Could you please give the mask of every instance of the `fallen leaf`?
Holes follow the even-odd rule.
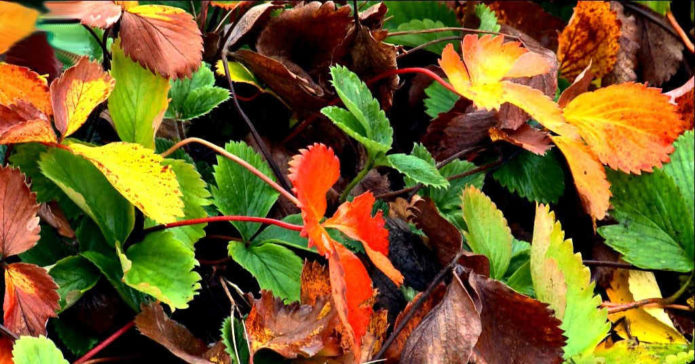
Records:
[[[14,44],[32,33],[35,27],[35,24],[39,14],[37,10],[23,6],[19,4],[11,2],[4,1],[0,3],[0,33],[2,36],[0,39],[0,54],[5,53]]]
[[[681,119],[685,121],[687,130],[693,129],[693,124],[695,121],[694,100],[695,98],[694,93],[695,77],[691,77],[686,83],[681,86],[666,93],[671,99],[671,103],[675,103],[677,106],[677,110],[681,117]]]
[[[557,101],[558,105],[562,108],[565,108],[570,101],[574,100],[578,96],[588,91],[590,86],[593,79],[593,74],[591,70],[591,64],[589,64],[575,79],[560,95]]]
[[[112,1],[100,1],[96,2],[90,1],[45,1],[45,6],[49,11],[46,18],[63,19],[79,19],[82,24],[92,27],[105,29],[114,25],[121,17],[122,7]]]
[[[329,299],[331,294],[330,281],[329,273],[327,268],[316,261],[309,262],[305,261],[302,271],[301,278],[301,294],[300,303],[313,306],[319,301]]]
[[[599,1],[579,1],[569,22],[560,35],[557,53],[560,64],[560,72],[565,78],[573,79],[591,63],[592,65],[591,71],[598,78],[602,77],[614,68],[619,50],[620,24],[615,12],[611,10],[609,2]]]
[[[451,262],[454,258],[462,249],[462,239],[461,234],[458,229],[447,220],[440,215],[433,201],[429,197],[421,198],[416,195],[408,208],[409,218],[418,228],[422,230],[429,239],[429,245],[435,251],[440,265],[445,266]]]
[[[72,134],[83,125],[94,108],[108,98],[115,85],[115,81],[108,73],[104,72],[100,64],[94,62],[90,62],[88,57],[82,57],[75,65],[67,70],[51,84],[50,91],[54,114],[54,124],[64,138]]]
[[[35,72],[25,67],[4,63],[0,63],[0,105],[6,105],[16,104],[18,100],[22,100],[33,105],[37,109],[48,117],[52,115],[52,111],[48,87],[46,79],[42,77]]]
[[[267,20],[270,16],[270,11],[277,8],[277,5],[270,3],[265,3],[253,7],[244,13],[244,15],[234,24],[226,44],[222,47],[232,48],[245,36],[250,33]],[[212,2],[216,4],[220,2]]]
[[[635,14],[636,18],[637,26],[639,28],[637,37],[640,43],[640,47],[637,54],[641,71],[641,77],[642,81],[647,82],[651,85],[658,86],[669,80],[675,74],[683,60],[683,45],[680,39],[664,29],[646,17]],[[664,19],[660,15],[648,9],[642,7],[643,10],[655,17]]]
[[[29,335],[33,336],[46,335],[46,325],[49,317],[57,317],[56,312],[59,307],[59,296],[57,292],[57,286],[52,278],[45,269],[32,264],[22,263],[12,263],[5,267],[5,294],[3,303],[4,319],[4,325],[10,330],[18,335]]]
[[[14,44],[5,54],[5,62],[29,68],[41,75],[48,75],[47,81],[50,83],[57,78],[62,70],[62,63],[57,59],[53,47],[49,44],[46,32],[34,32],[33,34]]]
[[[564,28],[565,24],[563,20],[547,13],[539,4],[531,1],[495,1],[486,4],[494,11],[497,17],[498,23],[507,25],[515,28],[527,34],[538,42],[544,47],[552,50],[556,50],[558,45],[558,34]]]
[[[638,68],[638,60],[637,55],[640,48],[640,29],[637,25],[635,17],[625,13],[623,5],[617,1],[610,1],[611,10],[615,12],[620,23],[619,49],[616,58],[616,62],[612,71],[605,75],[601,81],[602,85],[618,84],[624,82],[637,81],[636,69]]]
[[[516,130],[492,128],[488,130],[491,140],[494,141],[502,140],[522,148],[538,155],[544,155],[552,147],[550,138],[547,132],[534,128],[527,124],[524,124]]]
[[[201,34],[193,17],[182,9],[163,5],[142,5],[129,8],[123,12],[120,27],[120,36],[122,48],[126,55],[146,68],[167,78],[179,78],[190,77],[202,62],[203,43]]]
[[[17,169],[0,166],[0,214],[3,218],[0,227],[0,257],[4,258],[22,253],[28,250],[38,242],[40,228],[37,214],[39,207],[36,201],[36,196],[30,189],[25,180],[25,176]]]
[[[71,228],[70,223],[63,212],[55,201],[52,201],[47,203],[43,203],[39,206],[38,214],[41,219],[57,230],[58,234],[64,237],[70,238],[74,238],[75,236],[74,230]]]

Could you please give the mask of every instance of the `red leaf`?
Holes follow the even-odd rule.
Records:
[[[6,336],[0,336],[0,364],[13,364],[12,353],[13,344],[14,344],[12,339]]]
[[[25,181],[25,177],[19,170],[8,167],[0,167],[0,221],[0,257],[6,257],[19,254],[29,249],[36,244],[39,239],[39,218],[37,214],[39,206],[36,202],[36,196],[31,191]]]
[[[48,42],[45,32],[36,32],[30,36],[13,45],[6,54],[5,62],[29,68],[40,74],[48,74],[48,81],[49,83],[60,74],[62,67],[61,62],[56,58],[54,50]]]
[[[46,335],[46,324],[49,317],[57,317],[55,312],[59,307],[59,296],[57,292],[57,286],[52,278],[45,269],[32,264],[22,263],[12,263],[5,268],[5,293],[3,305],[4,315],[4,325],[18,335]]]
[[[122,8],[112,1],[47,1],[43,4],[49,9],[48,18],[71,19],[78,19],[85,25],[104,29],[110,27],[118,21],[121,16]]]

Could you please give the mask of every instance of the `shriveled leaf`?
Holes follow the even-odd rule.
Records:
[[[56,229],[57,233],[62,236],[68,238],[75,238],[74,231],[70,225],[70,223],[58,204],[54,202],[40,204],[38,215],[46,223]]]
[[[14,44],[32,33],[34,29],[36,21],[39,15],[38,11],[34,9],[26,7],[16,3],[8,2],[3,1],[0,5],[0,33],[2,36],[0,39],[0,54],[4,53]]]
[[[105,176],[94,166],[88,161],[67,151],[56,148],[52,148],[40,155],[39,165],[43,174],[55,184],[98,225],[104,237],[112,244],[116,241],[125,241],[134,226],[135,218],[133,206],[113,188]]]
[[[83,57],[75,65],[64,72],[50,87],[51,100],[54,113],[55,125],[63,137],[69,136],[82,126],[96,106],[107,99],[114,88],[115,81],[108,73],[104,72],[101,66],[95,62],[90,62],[87,57]]]
[[[169,305],[172,310],[177,308],[184,309],[188,307],[188,302],[192,300],[194,296],[200,288],[200,275],[193,270],[197,263],[193,250],[174,238],[172,233],[167,231],[149,233],[142,242],[132,245],[124,254],[121,250],[120,244],[117,244],[118,254],[123,270],[123,281],[129,286],[135,289],[148,294]]]
[[[600,296],[594,294],[595,283],[590,282],[590,270],[582,264],[581,254],[574,253],[571,239],[565,240],[563,231],[559,222],[555,220],[555,215],[545,205],[537,205],[533,239],[531,247],[531,273],[535,292],[538,299],[550,305],[556,317],[562,321],[561,327],[567,340],[564,350],[564,358],[567,359],[577,355],[590,352],[607,334],[610,328],[606,310],[597,308],[601,302]]]
[[[0,166],[0,214],[2,218],[0,226],[0,256],[4,258],[25,252],[35,245],[39,239],[39,218],[37,214],[39,206],[36,202],[36,195],[31,190],[20,170],[9,167]]]
[[[619,49],[616,57],[616,61],[612,71],[603,77],[601,83],[604,85],[617,84],[637,80],[637,75],[636,71],[639,66],[637,55],[640,49],[641,29],[637,26],[637,21],[634,15],[628,15],[623,5],[619,2],[611,2],[610,5],[620,23]]]
[[[276,298],[268,291],[262,291],[260,298],[254,300],[251,311],[246,319],[246,323],[251,351],[251,356],[259,350],[264,348],[273,350],[286,358],[311,357],[317,354],[322,348],[327,337],[331,335],[333,328],[331,322],[335,316],[335,311],[326,309],[330,307],[330,303],[322,300],[316,302],[312,305],[294,303],[288,306],[283,304],[282,299]]]
[[[3,304],[4,318],[4,325],[13,332],[19,335],[26,335],[37,336],[46,334],[46,325],[49,317],[56,317],[56,312],[59,307],[59,296],[56,291],[58,287],[46,270],[33,264],[21,263],[12,263],[5,267],[5,292]]]
[[[44,336],[35,337],[27,336],[21,336],[15,343],[12,352],[12,358],[15,364],[25,364],[42,363],[49,364],[68,364],[69,362],[65,360],[61,352],[52,341]]]
[[[417,157],[417,156],[399,153],[395,154],[391,154],[386,157],[388,164],[386,164],[402,173],[407,177],[418,183],[436,188],[440,187],[443,188],[450,186],[448,180],[441,175],[435,166],[427,161]]]
[[[532,1],[495,1],[487,4],[495,13],[500,24],[504,24],[512,27],[528,35],[540,43],[544,47],[556,51],[558,43],[558,35],[565,26],[565,22],[561,19],[546,12],[540,4]]]
[[[532,202],[536,201],[544,203],[556,203],[565,190],[565,177],[564,172],[557,159],[554,152],[547,152],[543,157],[523,150],[520,154],[494,172],[493,177],[496,181],[509,190]]]
[[[609,2],[599,1],[579,1],[568,24],[563,30],[559,37],[559,43],[557,51],[561,74],[568,79],[573,79],[585,68],[591,63],[591,70],[598,79],[611,71],[616,61],[616,56],[619,49],[620,23],[617,18],[615,12],[611,10]]]
[[[163,158],[152,151],[137,144],[121,142],[115,142],[99,147],[93,147],[81,144],[73,143],[68,146],[72,152],[81,156],[90,161],[120,193],[147,216],[160,223],[168,223],[183,215],[183,203],[181,199],[182,194],[174,172],[171,166],[162,165]]]
[[[231,48],[245,36],[251,32],[257,29],[259,25],[264,25],[268,19],[272,10],[277,8],[279,6],[272,3],[263,3],[252,7],[244,13],[238,21],[234,24],[226,44],[224,46]]]
[[[269,243],[258,245],[247,246],[243,243],[234,241],[230,241],[228,247],[229,254],[232,259],[251,273],[257,280],[261,289],[270,291],[276,297],[288,302],[298,301],[300,292],[300,277],[302,269],[302,260],[294,253],[290,250],[278,244]]]
[[[214,86],[215,81],[213,72],[210,69],[207,64],[203,64],[190,78],[183,78],[170,81],[171,87],[169,93],[170,103],[165,116],[181,120],[190,120],[208,113],[220,104],[229,98],[229,91],[220,87]]]
[[[439,114],[436,118],[432,120],[428,126],[425,134],[421,139],[423,143],[432,153],[437,160],[443,160],[458,152],[466,149],[473,148],[484,143],[487,139],[489,129],[498,125],[499,121],[494,112],[484,111],[469,111],[470,102],[463,100],[455,103],[450,111]]]
[[[121,140],[138,143],[150,149],[154,149],[154,137],[160,125],[169,101],[167,97],[170,85],[168,80],[149,71],[127,57],[122,48],[120,41],[115,41],[111,48],[113,57],[111,75],[116,81],[116,85],[108,101],[108,106],[114,126]]]
[[[78,255],[73,255],[60,260],[54,264],[48,272],[58,286],[60,311],[63,311],[71,306],[78,300],[88,291],[96,285],[100,277],[99,270],[95,267],[86,259]]]
[[[52,115],[52,109],[47,80],[33,71],[25,67],[9,64],[4,62],[0,64],[0,105],[8,106],[16,103],[19,99],[31,105],[41,113],[48,117]]]
[[[202,354],[207,350],[207,345],[201,340],[196,337],[184,326],[168,317],[159,303],[151,303],[142,307],[142,311],[136,316],[135,321],[136,326],[139,332],[168,349],[171,353],[184,360],[188,363],[203,364],[210,362],[202,358]]]
[[[239,215],[265,217],[277,200],[279,193],[245,168],[234,162],[222,156],[217,156],[217,164],[214,168],[214,175],[217,187],[212,187],[212,193],[216,207],[222,213],[226,215]],[[243,142],[230,142],[224,147],[228,152],[246,161],[266,175],[273,179],[272,171],[265,160],[247,144]],[[245,240],[250,240],[261,226],[257,223],[239,222],[231,222]]]
[[[652,21],[643,15],[639,13],[635,15],[638,29],[637,36],[639,43],[639,47],[637,54],[641,71],[641,79],[647,82],[651,85],[658,86],[669,80],[678,70],[683,60],[683,42],[668,31]],[[660,18],[660,16],[646,9],[642,8],[647,14]]]
[[[490,199],[474,186],[469,186],[463,191],[462,202],[463,217],[466,223],[467,229],[463,233],[467,243],[471,248],[473,252],[485,255],[490,261],[491,268],[490,277],[501,280],[507,270],[512,254],[512,237],[510,229],[502,213]]]
[[[440,265],[444,266],[450,263],[461,250],[462,244],[462,239],[461,234],[457,228],[440,215],[432,200],[426,198],[424,199],[414,198],[412,206],[408,208],[410,214],[409,220],[415,223],[418,228],[422,230],[429,239],[429,244],[436,254]]]
[[[573,99],[564,109],[563,113],[568,123],[574,125],[591,150],[597,155],[600,161],[615,169],[638,174],[642,171],[651,171],[652,167],[661,167],[661,163],[669,160],[668,156],[673,150],[672,144],[685,128],[684,122],[676,112],[675,107],[669,103],[669,98],[657,89],[634,83],[625,83],[606,87],[592,92],[584,93]]]
[[[121,18],[122,7],[114,1],[101,1],[97,2],[87,1],[46,1],[45,5],[49,12],[46,17],[50,19],[79,19],[81,24],[92,27],[95,27],[104,29],[110,27],[116,23]]]
[[[164,5],[140,5],[127,8],[123,13],[120,25],[120,37],[124,53],[144,67],[167,78],[178,78],[189,77],[201,65],[203,47],[202,36],[192,15],[181,9]]]

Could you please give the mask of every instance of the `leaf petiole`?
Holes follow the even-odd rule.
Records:
[[[283,221],[269,218],[249,216],[228,215],[230,216],[214,216],[202,218],[183,220],[170,223],[153,226],[142,230],[145,234],[170,228],[200,224],[212,222],[225,221],[233,221],[252,222],[275,225],[290,230],[301,231],[304,226],[287,223]]]
[[[364,167],[350,182],[343,191],[339,197],[340,201],[345,201],[354,187],[363,179],[374,166],[373,158],[371,158]]]

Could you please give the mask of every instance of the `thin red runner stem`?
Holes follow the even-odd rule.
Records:
[[[74,364],[81,364],[85,362],[90,359],[97,354],[102,350],[109,345],[119,337],[126,333],[127,331],[135,325],[135,321],[130,321],[125,325],[115,332],[110,336],[96,346],[74,362]]]
[[[366,82],[368,85],[387,77],[398,74],[417,73],[425,75],[431,78],[449,90],[457,94],[459,94],[454,87],[438,75],[432,71],[428,69],[419,67],[410,67],[408,68],[403,68],[399,69],[389,70],[378,75],[370,79]]]
[[[248,216],[239,216],[233,215],[231,216],[217,216],[185,220],[155,226],[144,230],[146,232],[156,231],[169,228],[199,224],[212,222],[227,221],[232,221],[253,222],[274,225],[290,230],[299,231],[303,230],[303,226],[287,223],[279,220],[268,218]]]

